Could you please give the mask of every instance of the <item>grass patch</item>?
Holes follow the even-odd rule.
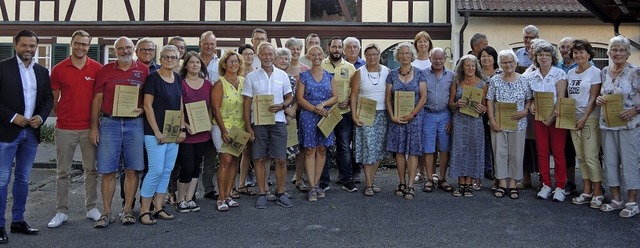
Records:
[[[41,142],[48,143],[54,143],[55,141],[55,134],[54,136],[55,129],[55,125],[51,124],[46,124],[41,126]]]

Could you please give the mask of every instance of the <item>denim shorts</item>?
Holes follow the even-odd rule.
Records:
[[[252,145],[252,159],[258,159],[268,157],[274,159],[286,159],[287,153],[287,149],[286,145],[287,141],[287,135],[286,124],[283,122],[277,122],[273,125],[261,125],[257,126],[253,125],[255,139]]]
[[[100,174],[107,174],[119,171],[120,156],[124,157],[123,164],[125,169],[140,171],[144,170],[144,140],[143,117],[132,118],[106,117],[99,118],[99,130],[100,134],[99,141],[97,148],[97,172]]]
[[[447,152],[450,150],[449,143],[450,135],[446,131],[446,126],[451,119],[451,113],[447,110],[436,112],[429,112],[425,111],[425,116],[423,128],[424,153],[435,153],[436,147],[436,141],[438,146],[438,150],[442,152]]]

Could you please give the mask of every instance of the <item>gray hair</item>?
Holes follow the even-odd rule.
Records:
[[[393,52],[393,56],[398,62],[398,51],[403,47],[407,47],[412,54],[412,63],[417,57],[417,52],[415,48],[412,43],[407,42],[403,42],[399,44],[398,44],[394,50]]]
[[[294,37],[290,37],[285,43],[285,46],[283,47],[289,48],[293,46],[297,46],[301,48],[302,50],[303,46],[303,42],[301,40]]]
[[[292,55],[290,49],[280,47],[282,48],[277,48],[275,51],[275,57],[285,56],[290,59],[291,59]]]
[[[343,44],[345,46],[346,46],[350,43],[355,43],[358,48],[360,49],[361,47],[360,41],[357,38],[353,37],[348,37],[344,39]]]
[[[473,50],[473,47],[480,42],[480,40],[485,39],[487,39],[487,36],[485,34],[479,33],[477,33],[473,35],[470,41],[470,45]]]
[[[511,57],[516,65],[518,64],[518,59],[515,53],[510,49],[504,49],[506,50],[501,50],[498,54],[498,63],[501,69],[502,69],[502,62],[503,58],[507,57]]]
[[[552,66],[555,66],[558,62],[556,47],[552,44],[548,42],[544,41],[541,42],[535,43],[534,52],[534,59],[533,61],[536,67],[540,67],[540,66],[537,60],[538,54],[542,52],[546,52],[550,53],[552,59],[551,64],[552,62]]]
[[[612,47],[617,46],[623,46],[627,51],[627,56],[629,56],[631,54],[630,49],[630,43],[629,39],[622,35],[618,35],[610,39],[608,46],[607,53],[610,57],[609,53],[611,52]]]
[[[155,49],[155,44],[150,38],[146,37],[145,37],[141,39],[136,43],[136,49],[135,47],[136,52],[138,50],[140,45],[146,43],[151,43],[154,47]]]
[[[524,28],[523,29],[523,35],[526,34],[532,34],[536,36],[534,37],[538,37],[539,35],[539,30],[536,26],[532,25],[529,25]]]
[[[430,55],[429,57],[433,56],[436,52],[442,52],[445,56],[445,60],[447,57],[446,52],[440,47],[435,47],[430,51],[429,55]]]
[[[178,48],[176,46],[172,45],[166,45],[164,46],[163,46],[161,51],[160,54],[161,56],[168,52],[174,52],[177,58],[180,58],[180,54]]]
[[[475,73],[474,71],[475,76],[481,79],[485,78],[482,71],[478,58],[471,54],[467,54],[460,58],[457,63],[455,70],[454,77],[454,81],[457,85],[458,84],[463,80],[465,76],[464,71],[464,63],[467,59],[475,64]]]

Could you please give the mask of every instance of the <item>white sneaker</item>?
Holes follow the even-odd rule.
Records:
[[[542,189],[538,192],[537,197],[539,199],[547,199],[551,194],[552,189],[548,186],[544,184],[543,185]]]
[[[100,211],[96,208],[94,208],[87,212],[86,217],[89,219],[93,219],[91,220],[98,221],[100,219],[101,215]]]
[[[559,188],[560,187],[556,187],[553,196],[553,201],[558,202],[563,202],[565,198],[564,190]]]
[[[51,228],[55,228],[61,225],[62,223],[67,221],[68,219],[68,218],[67,214],[61,213],[57,213],[51,220],[48,224],[48,227]]]

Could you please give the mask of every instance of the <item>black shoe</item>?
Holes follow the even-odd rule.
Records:
[[[40,231],[37,229],[32,228],[24,221],[20,221],[18,222],[12,222],[10,228],[10,232],[13,233],[21,233],[29,235],[33,235],[38,233]]]
[[[8,236],[4,227],[0,228],[0,244],[8,243]]]
[[[571,181],[567,181],[565,185],[565,195],[576,195],[578,194],[576,184]]]
[[[219,195],[216,190],[209,192],[204,195],[204,198],[215,200],[219,199],[218,198],[218,194]]]
[[[320,182],[318,186],[325,191],[329,190],[330,188],[328,184],[324,182]]]
[[[342,185],[342,189],[343,189],[349,192],[354,192],[358,191],[358,189],[355,185],[355,184],[351,182],[347,182]]]

